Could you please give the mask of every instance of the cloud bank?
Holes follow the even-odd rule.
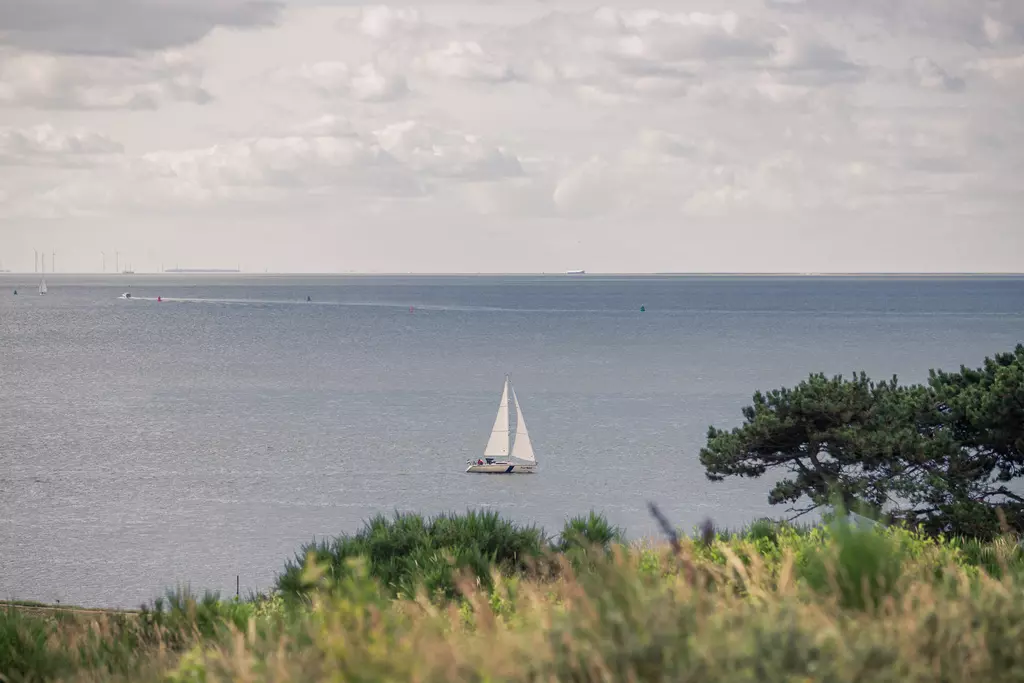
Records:
[[[412,242],[436,232],[415,254],[393,258],[428,271],[458,261],[462,270],[534,270],[583,258],[609,270],[723,269],[720,257],[700,257],[730,243],[730,270],[1020,270],[1022,197],[1016,182],[1024,157],[1024,4],[1006,1],[924,0],[867,1],[809,0],[584,5],[576,0],[509,8],[477,3],[361,6],[349,3],[127,0],[83,2],[73,8],[48,0],[0,5],[0,215],[10,227],[0,230],[0,249],[25,249],[40,230],[72,242],[84,231],[99,231],[105,239],[147,244],[146,216],[164,232],[176,214],[205,229],[210,245],[228,247],[236,233],[217,226],[241,220],[262,236],[251,248],[253,260],[274,261],[275,243],[301,232],[311,239],[359,242],[367,269],[386,263],[398,234]],[[513,236],[536,247],[518,252],[488,247]],[[639,239],[653,247],[645,253],[628,247]]]

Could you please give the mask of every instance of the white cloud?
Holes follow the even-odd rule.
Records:
[[[517,156],[500,147],[488,144],[476,136],[453,131],[444,130],[415,121],[404,121],[387,126],[373,132],[382,148],[417,172],[434,177],[475,181],[492,180],[523,175],[523,169]]]
[[[797,83],[806,83],[811,82],[822,85],[853,80],[860,80],[863,76],[863,68],[849,60],[843,51],[817,36],[788,33],[773,41],[772,55],[766,62],[770,72]]]
[[[1000,57],[990,57],[973,60],[966,65],[968,69],[989,79],[998,84],[1016,87],[1024,82],[1024,51],[1020,55]]]
[[[438,128],[413,121],[395,123],[369,133],[362,133],[343,117],[329,114],[291,126],[285,134],[242,138],[202,148],[152,151],[135,158],[124,158],[106,175],[86,175],[36,193],[21,211],[40,217],[99,216],[118,206],[210,206],[222,201],[271,204],[292,198],[322,195],[391,199],[406,199],[447,192],[460,183],[483,183],[513,179],[526,180],[518,157],[473,135]],[[27,133],[19,131],[0,131],[0,163],[40,163],[50,157],[71,166],[73,159],[119,152],[121,146],[101,136],[80,133],[73,137],[43,128]],[[463,194],[478,211],[491,213],[504,202],[501,193],[493,190]],[[520,196],[537,195],[528,185],[519,184],[511,190]]]
[[[924,35],[948,41],[964,41],[977,45],[1017,42],[1024,40],[1024,5],[1016,0],[862,0],[855,2],[844,0],[807,0],[795,1],[765,0],[768,6],[787,11],[795,15],[811,13],[825,19],[852,20],[866,22],[893,35]]]
[[[372,102],[383,102],[400,98],[408,93],[408,87],[405,77],[400,74],[384,74],[375,63],[365,63],[354,69],[344,62],[329,61],[303,65],[295,71],[280,71],[275,74],[277,82],[296,77],[307,83],[323,94],[337,96],[350,97],[356,100]]]
[[[736,185],[731,175],[726,174],[715,182],[699,189],[686,198],[684,204],[684,209],[687,213],[698,216],[719,216],[726,215],[737,208],[745,208],[749,205],[750,191]],[[714,169],[724,174],[724,169]]]
[[[1013,17],[1003,20],[994,17],[986,13],[982,19],[982,28],[985,36],[989,43],[996,44],[1007,42],[1011,42],[1022,37],[1021,28],[1024,23],[1019,17],[1015,20]]]
[[[212,98],[202,85],[202,70],[182,53],[168,52],[137,59],[85,56],[65,56],[9,50],[0,47],[0,105],[56,109],[152,109],[173,102],[207,103]]]
[[[54,235],[86,227],[145,241],[150,218],[190,212],[189,225],[207,224],[210,249],[237,242],[219,225],[243,222],[262,236],[245,247],[274,259],[294,226],[306,226],[312,239],[343,216],[358,214],[368,242],[364,254],[390,253],[386,240],[422,239],[422,270],[457,261],[468,271],[496,266],[494,245],[527,238],[544,248],[571,249],[587,234],[595,258],[635,271],[675,250],[689,253],[728,235],[742,245],[728,255],[738,270],[772,270],[761,225],[770,223],[787,264],[811,261],[819,271],[838,259],[828,240],[865,225],[900,246],[891,262],[947,259],[935,267],[955,267],[955,250],[918,239],[938,217],[965,231],[984,228],[990,236],[973,251],[971,268],[1009,262],[1024,201],[1016,182],[1024,168],[1024,4],[1007,0],[788,0],[733,0],[719,6],[621,0],[595,9],[578,0],[526,5],[416,1],[409,6],[362,6],[347,0],[291,0],[286,11],[239,1],[85,0],[97,17],[82,17],[76,5],[61,16],[44,16],[58,0],[43,0],[12,20],[9,3],[0,8],[0,175],[4,216],[20,215],[27,231],[47,217]],[[843,267],[877,264],[878,244],[844,237]],[[459,223],[460,257],[436,246]],[[521,265],[530,270],[545,256],[531,253]],[[152,26],[130,29],[139,16],[152,16]],[[637,233],[649,247],[636,251]]]
[[[221,198],[248,199],[271,199],[280,197],[263,191],[296,192],[350,191],[356,188],[371,189],[377,193],[404,195],[417,193],[415,183],[399,164],[380,148],[356,137],[297,136],[248,138],[207,148],[156,152],[144,155],[133,169],[175,196],[205,201]]]
[[[62,132],[47,124],[41,124],[23,129],[9,128],[0,128],[0,164],[9,165],[47,165],[72,167],[89,166],[107,161],[123,152],[123,145],[103,135],[85,131]]]
[[[493,82],[527,81],[558,91],[571,93],[587,102],[614,105],[703,94],[706,83],[727,73],[740,78],[732,87],[741,89],[752,80],[767,76],[781,82],[820,85],[861,80],[865,69],[851,61],[842,50],[810,32],[799,32],[770,19],[739,15],[735,10],[715,13],[604,8],[580,13],[552,12],[527,24],[496,27],[478,40],[454,41],[429,50],[412,61],[419,70],[438,77]]]
[[[726,11],[719,14],[696,12],[669,13],[653,10],[626,11],[603,7],[589,16],[580,17],[593,35],[590,44],[611,56],[640,64],[646,69],[656,69],[665,63],[705,60],[755,59],[763,57],[768,53],[771,35],[777,30],[769,24],[742,18],[734,12]]]
[[[408,89],[404,76],[387,76],[381,73],[375,65],[371,63],[360,65],[358,70],[351,77],[351,92],[353,97],[358,100],[371,101],[384,101],[397,98],[407,93]]]
[[[398,33],[417,29],[422,25],[420,13],[416,10],[411,8],[395,8],[385,5],[362,7],[358,23],[359,30],[364,34],[375,39],[385,39],[393,37]]]
[[[530,219],[549,219],[555,214],[550,183],[545,179],[524,176],[505,179],[499,183],[492,182],[482,183],[477,182],[449,185],[439,191],[439,196],[465,205],[474,214],[503,218]]]
[[[655,164],[671,164],[681,161],[690,161],[700,163],[714,160],[718,156],[715,141],[703,136],[687,136],[651,128],[643,128],[637,133],[635,141],[623,151],[623,161],[634,165]]]
[[[413,66],[421,71],[441,78],[460,79],[468,81],[499,82],[510,80],[515,77],[512,68],[506,63],[485,52],[477,41],[453,41],[443,48],[432,50],[414,60]]]
[[[591,13],[565,15],[554,13],[524,26],[512,29],[505,40],[521,47],[511,54],[516,72],[524,78],[551,88],[567,87],[591,101],[603,101],[613,104],[650,96],[669,97],[684,95],[699,79],[708,62],[746,58],[767,57],[771,45],[759,27],[749,26],[734,15],[670,14],[654,11],[622,11],[603,8]]]
[[[332,114],[325,114],[317,118],[293,126],[293,132],[299,135],[318,137],[348,137],[357,135],[355,128],[350,120],[344,117]]]
[[[615,169],[609,162],[598,157],[594,157],[573,168],[558,181],[554,189],[552,199],[559,213],[574,217],[589,217],[618,211],[622,207],[620,193],[623,188],[615,177]]]

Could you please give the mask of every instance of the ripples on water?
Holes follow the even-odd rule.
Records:
[[[635,536],[656,534],[645,503],[654,499],[679,526],[691,527],[708,515],[721,525],[736,526],[768,512],[765,480],[708,483],[696,458],[709,424],[734,426],[754,390],[795,383],[812,371],[847,374],[861,368],[876,376],[921,381],[929,368],[979,364],[985,355],[1008,349],[1024,337],[1024,279],[744,278],[455,278],[109,277],[48,276],[49,295],[39,297],[32,277],[2,275],[0,290],[0,596],[99,605],[134,605],[181,581],[230,593],[237,573],[244,588],[265,588],[301,543],[317,536],[355,530],[371,515],[396,509],[430,513],[485,506],[556,533],[566,516],[597,508]],[[540,460],[541,474],[519,478],[464,475],[464,461],[481,453],[493,420],[504,372],[511,372]],[[133,300],[118,299],[130,281]]]

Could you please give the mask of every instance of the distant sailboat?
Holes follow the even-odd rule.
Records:
[[[484,452],[484,457],[475,461],[469,460],[466,472],[502,474],[513,473],[534,473],[538,464],[527,429],[526,423],[514,389],[506,375],[498,410],[491,434]],[[510,390],[517,417],[517,422],[513,440],[510,433],[509,397]]]
[[[45,252],[42,256],[42,272],[41,279],[38,290],[39,291],[39,295],[43,295],[47,294],[47,288],[45,280]]]

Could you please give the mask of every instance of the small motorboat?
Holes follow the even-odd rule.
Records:
[[[132,297],[131,293],[129,292],[125,292],[118,298],[125,299],[131,299]]]

